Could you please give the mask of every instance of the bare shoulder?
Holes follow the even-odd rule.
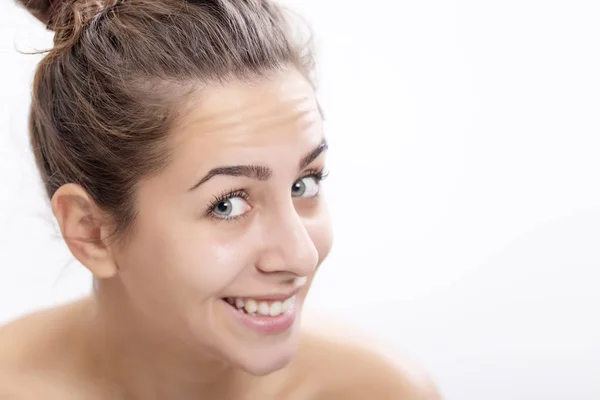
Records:
[[[56,367],[66,358],[67,349],[64,344],[68,338],[69,323],[72,313],[80,305],[73,303],[58,307],[41,310],[20,317],[0,327],[0,400],[10,399],[21,400],[44,398],[49,399],[68,399],[64,390],[59,389],[63,386],[63,380],[59,378],[61,369]]]
[[[64,350],[64,344],[74,323],[74,315],[81,306],[83,302],[75,302],[55,307],[42,309],[22,316],[1,326],[0,327],[0,368],[14,368],[19,369],[41,364],[48,360],[55,361],[58,354]]]
[[[50,400],[70,399],[64,395],[67,391],[60,389],[59,385],[54,384],[46,378],[40,372],[30,371],[20,371],[11,367],[5,368],[0,368],[0,400],[34,400],[42,398]]]
[[[372,340],[339,324],[333,324],[329,319],[315,321],[314,317],[304,331],[298,355],[298,362],[302,367],[310,369],[318,381],[318,400],[340,399],[421,400],[438,400],[442,398],[428,374],[415,363],[406,358],[394,354],[387,348],[374,345]]]

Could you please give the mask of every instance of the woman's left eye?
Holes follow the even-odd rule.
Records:
[[[319,190],[319,183],[317,178],[313,176],[307,176],[295,182],[292,186],[292,197],[314,197],[318,194]]]

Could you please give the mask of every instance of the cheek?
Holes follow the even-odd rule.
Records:
[[[130,287],[135,286],[137,291],[145,297],[162,295],[164,302],[167,298],[179,303],[189,303],[191,299],[196,305],[200,301],[219,296],[239,276],[246,266],[252,263],[252,246],[246,238],[229,235],[218,234],[219,228],[201,221],[188,221],[177,224],[172,219],[170,224],[156,222],[150,225],[147,220],[144,228],[139,230],[139,234],[128,250],[122,276]]]

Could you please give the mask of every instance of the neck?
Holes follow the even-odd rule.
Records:
[[[236,394],[246,386],[251,378],[246,374],[201,351],[195,351],[181,342],[174,340],[151,324],[141,313],[136,311],[126,295],[118,280],[98,282],[94,295],[90,300],[89,327],[90,368],[94,370],[94,375],[104,377],[103,386],[107,383],[124,398],[142,398],[146,400],[171,398],[181,400],[203,398],[240,398]]]

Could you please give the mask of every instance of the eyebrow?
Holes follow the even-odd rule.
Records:
[[[272,169],[266,166],[258,165],[234,165],[230,166],[224,166],[213,168],[201,179],[188,190],[192,191],[215,176],[219,175],[234,176],[242,176],[261,181],[266,181],[271,177],[273,172]],[[304,169],[318,157],[323,152],[329,148],[326,139],[323,139],[320,144],[300,161],[299,165],[299,169]]]

